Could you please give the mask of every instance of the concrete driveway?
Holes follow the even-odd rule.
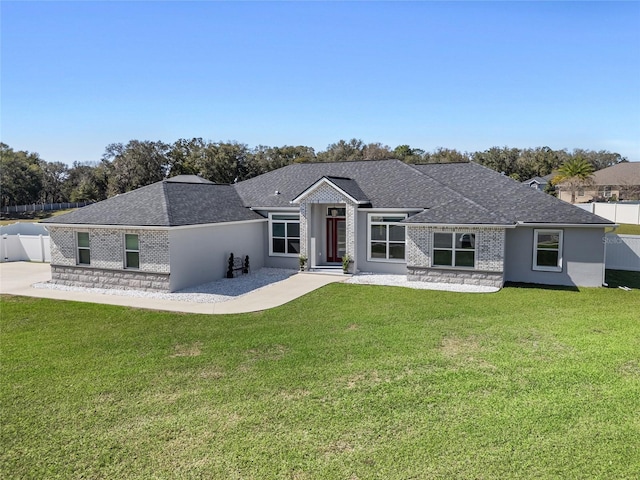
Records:
[[[153,298],[145,298],[102,294],[85,291],[66,291],[49,289],[33,288],[32,284],[45,282],[51,280],[50,265],[46,263],[18,262],[0,263],[0,293],[14,295],[125,306],[146,309],[205,314],[225,314],[253,312],[274,308],[330,283],[345,281],[343,276],[300,273],[229,301],[217,303],[203,303],[176,301]]]

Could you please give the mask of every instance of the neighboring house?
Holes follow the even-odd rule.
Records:
[[[343,255],[351,257],[354,271],[403,274],[416,281],[478,284],[501,287],[506,281],[559,285],[601,286],[604,270],[604,228],[613,223],[474,163],[410,165],[397,160],[356,162],[293,164],[233,185],[217,185],[189,175],[171,178],[44,221],[51,234],[52,282],[64,284],[136,288],[165,291],[173,291],[224,277],[229,254],[249,256],[251,267],[297,268],[299,255],[307,256],[311,270],[339,269]]]
[[[640,162],[623,162],[601,170],[594,172],[591,184],[579,189],[576,193],[576,203],[584,203],[593,201],[628,200],[640,200]],[[571,191],[558,184],[559,194],[558,198],[567,202],[571,202]]]
[[[523,182],[522,183],[536,190],[544,191],[551,180],[555,174],[550,174],[543,177],[537,176]]]

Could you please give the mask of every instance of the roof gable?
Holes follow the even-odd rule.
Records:
[[[349,178],[339,177],[332,177],[324,176],[291,200],[291,203],[299,203],[303,200],[311,196],[321,190],[323,186],[327,186],[332,189],[341,196],[356,204],[366,204],[370,203],[366,196],[355,180]]]
[[[245,204],[255,208],[273,208],[290,206],[290,202],[298,197],[322,178],[332,179],[333,184],[346,192],[352,197],[361,201],[367,200],[373,208],[413,208],[417,210],[438,205],[443,201],[458,198],[458,194],[448,191],[436,181],[422,175],[410,166],[398,160],[293,164],[238,183],[235,187]]]

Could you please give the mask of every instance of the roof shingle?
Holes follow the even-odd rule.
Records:
[[[45,223],[135,226],[161,226],[165,227],[204,224],[259,219],[264,218],[244,206],[233,186],[210,183],[190,183],[167,181],[162,181],[108,199],[59,216],[44,220]]]

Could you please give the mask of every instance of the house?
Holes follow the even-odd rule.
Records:
[[[640,200],[640,162],[624,162],[596,171],[593,175],[591,183],[577,190],[575,199],[576,203],[585,203],[595,201],[607,201]],[[559,198],[567,202],[571,202],[571,191],[559,184]]]
[[[464,283],[501,287],[507,281],[559,285],[601,286],[604,270],[604,230],[611,222],[474,163],[409,165],[397,160],[355,162],[293,164],[233,185],[214,184],[192,176],[170,178],[45,221],[50,232],[52,281],[63,284],[173,291],[224,277],[229,253],[250,257],[251,267],[297,268],[300,255],[307,257],[311,270],[340,268],[342,256],[349,255],[354,271],[405,274],[411,281]]]
[[[537,176],[523,182],[522,183],[532,188],[537,190],[544,191],[551,180],[555,175],[553,173],[542,177]]]

